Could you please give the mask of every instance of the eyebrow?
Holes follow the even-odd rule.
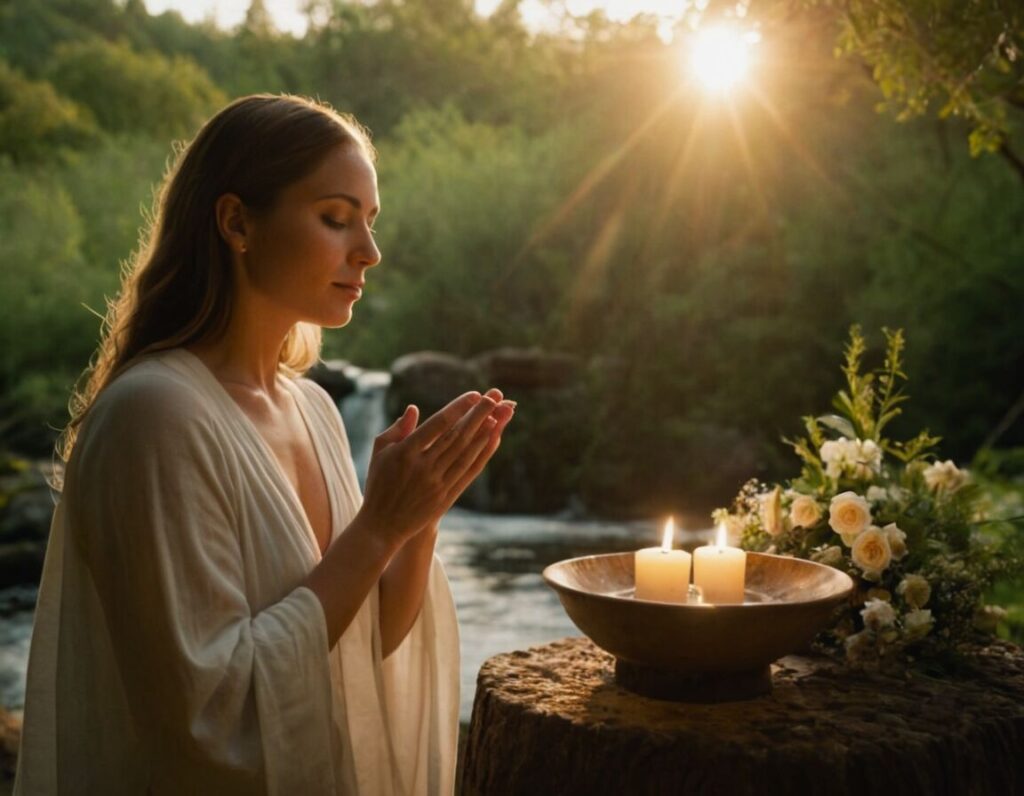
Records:
[[[362,210],[362,204],[359,199],[351,195],[344,193],[333,193],[318,197],[318,201],[329,199],[341,199],[346,201],[353,205],[358,210]],[[375,208],[370,214],[379,214],[379,208]]]

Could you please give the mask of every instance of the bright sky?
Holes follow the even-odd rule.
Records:
[[[625,21],[640,13],[654,14],[662,18],[663,29],[667,31],[671,24],[680,17],[691,3],[686,0],[563,0],[566,8],[574,15],[582,15],[601,7],[612,21]],[[212,15],[220,26],[227,28],[237,25],[244,19],[250,0],[145,0],[147,8],[155,15],[169,9],[178,10],[187,21],[198,22]],[[303,0],[265,0],[265,4],[280,29],[300,35],[305,31],[305,16],[299,11]],[[534,0],[525,0],[520,7],[526,25],[535,29],[543,29],[549,21],[548,13],[543,4]],[[477,10],[486,16],[497,7],[501,0],[475,0]]]

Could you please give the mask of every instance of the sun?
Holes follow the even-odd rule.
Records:
[[[703,87],[712,94],[725,94],[744,80],[750,67],[750,47],[754,40],[752,36],[724,26],[717,26],[699,30],[696,34],[690,54],[689,68]]]

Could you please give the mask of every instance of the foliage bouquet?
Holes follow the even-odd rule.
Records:
[[[857,664],[895,662],[918,656],[939,659],[990,639],[1004,611],[983,601],[995,579],[1022,571],[1019,540],[1011,533],[1013,520],[998,523],[981,517],[981,492],[967,471],[934,456],[938,439],[925,431],[904,442],[885,436],[887,425],[902,412],[904,375],[901,358],[905,342],[902,330],[884,330],[887,344],[883,366],[862,373],[866,344],[859,327],[852,327],[843,368],[846,385],[833,399],[836,414],[805,418],[806,437],[787,441],[802,461],[801,475],[784,485],[766,485],[752,480],[742,488],[732,508],[714,511],[715,522],[724,522],[747,549],[796,556],[848,571],[856,585],[851,601],[838,612],[835,623],[819,637],[816,644]]]

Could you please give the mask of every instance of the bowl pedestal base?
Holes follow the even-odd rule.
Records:
[[[616,657],[615,662],[615,682],[627,690],[645,697],[678,702],[713,703],[747,700],[771,693],[772,687],[771,671],[769,665],[746,671],[687,673],[637,663]]]

